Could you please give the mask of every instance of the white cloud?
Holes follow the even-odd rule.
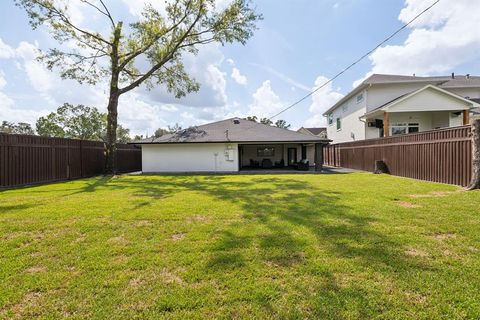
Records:
[[[7,59],[11,58],[15,56],[15,50],[11,47],[3,42],[3,41],[0,37],[0,58]]]
[[[221,65],[224,60],[224,55],[220,50],[218,45],[208,45],[200,48],[197,55],[186,54],[184,57],[184,63],[187,73],[198,81],[201,85],[199,91],[191,93],[180,99],[176,99],[172,94],[167,92],[164,87],[157,87],[148,93],[144,88],[145,93],[154,102],[162,104],[179,104],[190,107],[216,107],[225,106],[228,99],[226,91],[226,81],[227,74],[220,69]]]
[[[231,75],[232,79],[236,80],[234,81],[241,85],[246,85],[247,83],[247,78],[246,76],[241,74],[239,69],[235,67],[233,67]]]
[[[343,97],[343,94],[337,91],[332,88],[332,83],[330,82],[322,88],[315,92],[312,96],[312,103],[309,108],[309,112],[321,114],[333,105]],[[318,76],[315,82],[313,89],[317,88],[325,83],[329,79],[323,76]]]
[[[163,111],[170,112],[174,112],[178,111],[178,108],[175,106],[171,104],[165,104],[167,105],[163,105],[159,108]]]
[[[434,7],[413,24],[413,28],[404,43],[399,45],[388,45],[379,49],[369,57],[373,66],[371,72],[378,73],[410,74],[425,75],[444,74],[463,64],[477,60],[480,49],[480,33],[475,31],[480,29],[480,20],[478,16],[480,9],[480,1],[466,0],[457,0],[455,1],[441,1]],[[429,3],[423,0],[406,0],[405,6],[400,13],[399,20],[404,23],[408,22],[418,13],[426,8]]]
[[[312,103],[309,108],[309,111],[314,115],[305,121],[305,126],[310,127],[323,126],[326,124],[326,120],[322,115],[326,110],[332,106],[344,96],[338,90],[334,90],[331,82],[322,88],[315,92],[312,96]],[[318,76],[315,82],[315,84],[312,90],[324,84],[329,79],[323,76]]]
[[[265,117],[270,117],[281,110],[284,105],[283,104],[280,98],[273,90],[271,86],[270,80],[265,80],[262,84],[256,91],[252,96],[253,98],[253,103],[249,107],[249,115],[254,115],[260,118]]]

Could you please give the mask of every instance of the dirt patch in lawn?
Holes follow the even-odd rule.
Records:
[[[400,206],[406,208],[421,208],[421,206],[416,204],[411,203],[406,201],[397,201],[396,203]]]
[[[113,237],[107,240],[108,243],[113,244],[118,244],[125,245],[129,243],[129,242],[122,234],[121,236]]]
[[[199,222],[204,222],[208,219],[207,218],[201,215],[195,215],[187,218],[187,223],[192,224],[190,223]]]
[[[456,234],[454,233],[437,233],[439,234],[434,234],[433,237],[435,240],[444,241],[442,240],[454,239],[456,238]]]
[[[25,270],[25,272],[31,274],[38,273],[42,273],[47,271],[47,268],[42,266],[34,266]]]
[[[176,233],[178,234],[173,234],[171,237],[172,240],[175,241],[179,241],[185,238],[185,234],[183,233]]]
[[[434,191],[427,194],[413,194],[409,196],[412,198],[426,198],[439,197],[443,197],[457,193],[466,191],[462,189],[458,189],[457,191]]]
[[[20,302],[16,304],[11,307],[11,311],[15,316],[20,317],[25,316],[25,313],[39,305],[42,298],[42,293],[40,292],[29,292],[25,294]]]
[[[169,283],[183,284],[183,279],[174,272],[167,270],[169,269],[164,268],[161,273],[160,275],[164,282]]]
[[[151,221],[147,220],[141,220],[136,223],[137,228],[138,227],[144,227],[151,226],[154,224]]]
[[[405,253],[406,255],[416,257],[428,257],[429,255],[428,253],[422,250],[413,248],[411,248],[405,251]]]

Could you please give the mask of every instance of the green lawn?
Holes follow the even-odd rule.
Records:
[[[381,175],[355,173],[331,175],[131,176],[96,178],[0,192],[0,318],[66,318],[129,319],[133,318],[204,319],[210,318],[341,319],[471,319],[480,317],[480,192],[463,192],[461,188]]]

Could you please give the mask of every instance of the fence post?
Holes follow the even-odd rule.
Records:
[[[82,178],[84,177],[83,166],[83,147],[82,147],[83,145],[82,140],[80,140],[79,147],[80,166],[80,177]]]
[[[472,176],[470,184],[467,189],[469,190],[480,189],[480,118],[473,121],[471,126],[472,148]]]

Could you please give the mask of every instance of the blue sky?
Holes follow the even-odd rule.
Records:
[[[185,127],[230,117],[251,115],[270,116],[305,94],[312,88],[338,72],[434,1],[430,0],[326,0],[318,1],[298,0],[292,1],[258,0],[253,2],[263,17],[254,36],[245,46],[234,44],[223,47],[214,45],[202,48],[196,57],[185,57],[186,68],[201,84],[200,92],[179,100],[172,97],[161,88],[148,91],[143,88],[121,97],[119,112],[120,123],[131,129],[133,133],[144,134],[177,122]],[[281,116],[295,128],[302,126],[317,126],[325,123],[321,113],[350,90],[355,82],[372,72],[426,75],[457,73],[480,74],[479,0],[443,0],[415,24],[329,86]],[[56,73],[48,71],[35,60],[35,48],[46,49],[57,45],[44,29],[31,30],[24,12],[10,1],[1,1],[0,9],[0,120],[34,122],[37,117],[52,111],[65,102],[95,106],[104,111],[106,104],[106,83],[99,83],[94,87],[61,80]],[[111,6],[113,15],[127,22],[134,21],[146,0],[106,1]],[[62,0],[73,4],[72,14],[83,27],[104,28],[101,19],[77,0]],[[218,0],[219,7],[229,0]]]

